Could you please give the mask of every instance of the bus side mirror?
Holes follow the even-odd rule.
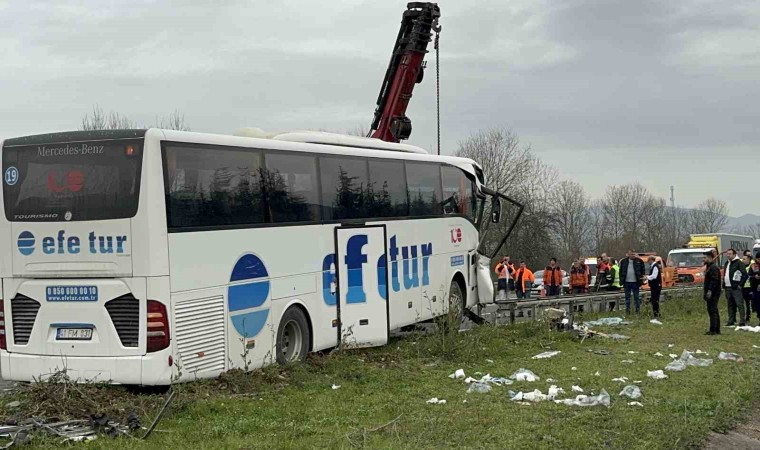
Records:
[[[501,219],[501,202],[499,198],[493,196],[491,204],[491,219],[492,223],[499,223]]]

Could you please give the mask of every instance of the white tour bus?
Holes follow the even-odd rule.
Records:
[[[488,257],[477,255],[479,230],[486,198],[491,200],[491,222],[499,222],[502,200],[517,203],[484,187],[481,170],[473,160],[430,155],[416,147],[364,138],[305,132],[255,138],[150,129],[59,133],[8,139],[2,145],[4,215],[0,220],[0,233],[9,247],[0,260],[2,287],[0,334],[0,369],[5,380],[30,381],[64,369],[73,379],[154,386],[215,375],[233,368],[251,368],[303,359],[307,352],[341,346],[372,346],[387,344],[390,331],[445,314],[450,302],[459,309],[494,301]]]

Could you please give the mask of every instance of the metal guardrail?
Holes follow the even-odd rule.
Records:
[[[487,321],[502,324],[511,324],[539,319],[544,316],[543,311],[549,308],[563,309],[569,314],[584,312],[590,313],[619,311],[625,307],[625,295],[622,290],[618,292],[609,292],[578,295],[568,295],[557,297],[547,297],[536,300],[508,300],[495,303],[497,311],[485,314],[477,314],[485,317]],[[661,296],[661,301],[691,296],[695,293],[702,290],[702,286],[696,285],[663,288]],[[650,295],[650,290],[640,290],[640,296],[642,307],[647,303]],[[495,314],[495,320],[487,316]]]

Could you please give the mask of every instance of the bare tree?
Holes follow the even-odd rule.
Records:
[[[135,122],[118,112],[113,112],[105,113],[100,106],[95,105],[90,113],[86,114],[82,119],[80,129],[85,131],[98,130],[110,130],[123,129],[146,128],[156,127],[166,129],[185,131],[191,130],[185,121],[185,117],[176,110],[166,117],[160,119],[157,117],[154,125],[150,126],[140,126]]]
[[[726,227],[728,223],[728,208],[725,201],[712,198],[710,198],[698,204],[695,208],[690,211],[690,225],[691,233],[697,234],[702,233],[713,233],[723,231]]]
[[[549,230],[548,198],[557,177],[556,170],[546,165],[534,155],[529,145],[521,145],[518,137],[508,130],[495,128],[472,134],[469,138],[459,143],[459,148],[455,155],[476,160],[483,168],[486,185],[524,204],[525,211],[520,221],[515,228],[506,248],[500,250],[505,254],[509,254],[516,259],[524,258],[529,265],[535,266],[542,265],[557,250]],[[517,209],[507,208],[500,225],[492,226],[488,223],[482,224],[481,233],[485,236],[483,250],[489,253],[495,250],[499,238],[511,224]]]
[[[586,254],[590,249],[591,235],[593,227],[590,205],[590,200],[581,184],[571,181],[561,181],[549,194],[549,203],[548,207],[550,227],[554,234],[564,261],[568,261]]]

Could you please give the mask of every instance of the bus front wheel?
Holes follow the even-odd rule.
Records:
[[[310,341],[311,337],[306,316],[300,308],[296,307],[290,307],[282,317],[278,328],[276,345],[277,363],[284,364],[300,361],[304,361],[310,348]]]

